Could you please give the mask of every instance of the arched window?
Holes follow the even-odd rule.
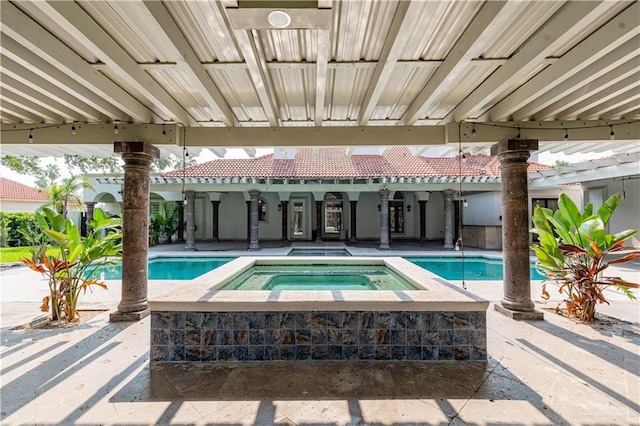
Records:
[[[404,233],[404,198],[402,192],[395,192],[393,199],[389,201],[389,227],[391,233]]]
[[[264,199],[263,198],[259,198],[258,203],[258,218],[259,222],[266,222],[267,220],[267,205]]]
[[[342,219],[343,205],[342,194],[337,192],[329,192],[325,194],[324,201],[324,226],[325,234],[338,234],[342,228]]]

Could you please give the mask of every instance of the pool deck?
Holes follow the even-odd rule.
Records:
[[[168,365],[149,367],[149,317],[137,323],[109,323],[107,311],[71,329],[11,329],[40,317],[39,306],[47,286],[39,275],[21,266],[0,271],[1,329],[1,424],[78,425],[116,425],[181,424],[212,425],[363,425],[508,424],[531,425],[562,424],[572,425],[593,424],[639,425],[640,417],[640,303],[613,292],[606,292],[611,304],[597,306],[605,321],[595,325],[580,324],[549,311],[556,303],[540,299],[540,282],[532,282],[532,296],[537,308],[545,310],[545,321],[513,321],[494,311],[492,305],[502,299],[502,282],[488,281],[467,281],[467,291],[492,302],[487,313],[489,359],[486,363],[356,362],[310,362],[303,365],[279,362],[214,365]],[[243,244],[204,244],[196,254],[241,255],[281,255],[290,248],[274,244],[256,253],[242,250]],[[109,281],[109,291],[97,290],[81,299],[81,309],[114,309],[120,297],[120,282]],[[436,247],[392,243],[392,250],[384,253],[364,244],[357,247],[357,255],[389,255],[442,254]],[[611,273],[636,282],[640,281],[640,262],[610,268]],[[165,294],[182,284],[154,280],[149,287],[150,298]],[[153,247],[151,254],[192,255],[175,247]],[[477,254],[500,256],[500,252],[468,251]]]

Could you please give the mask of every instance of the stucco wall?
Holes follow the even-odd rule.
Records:
[[[624,180],[624,198],[623,195],[622,180],[618,178],[583,183],[582,186],[585,192],[585,198],[584,203],[589,202],[590,191],[602,189],[603,199],[606,199],[616,193],[620,194],[621,200],[609,222],[608,233],[615,233],[629,229],[640,230],[640,179],[630,179]],[[626,246],[636,248],[640,248],[640,238],[637,233],[628,240]]]
[[[0,202],[0,211],[7,212],[34,212],[45,203],[42,201],[26,201],[4,200]]]

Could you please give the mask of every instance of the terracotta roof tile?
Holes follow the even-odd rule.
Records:
[[[0,199],[21,200],[26,200],[47,201],[48,197],[41,190],[4,178],[0,177]]]
[[[221,177],[292,178],[357,178],[380,177],[421,177],[456,176],[460,175],[476,177],[480,176],[499,177],[500,172],[497,158],[481,154],[477,155],[465,154],[463,162],[459,162],[458,157],[450,158],[434,158],[414,156],[408,147],[393,147],[384,155],[347,155],[344,148],[305,148],[296,148],[294,159],[277,159],[271,154],[251,159],[219,159],[162,174],[167,177]],[[550,166],[529,162],[529,172],[551,168]]]

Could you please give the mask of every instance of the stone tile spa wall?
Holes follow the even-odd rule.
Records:
[[[486,312],[391,311],[259,312],[196,312],[154,311],[151,320],[151,363],[193,361],[199,362],[295,360],[303,361],[318,360],[364,360],[483,361],[487,359],[486,344]]]

